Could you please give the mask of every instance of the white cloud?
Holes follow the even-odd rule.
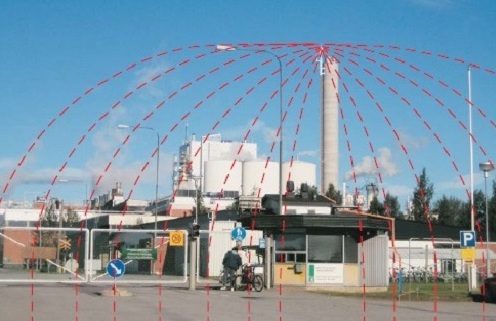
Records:
[[[379,155],[377,158],[377,167],[373,157],[368,156],[363,157],[361,162],[356,165],[350,170],[345,174],[345,179],[348,180],[354,176],[359,177],[363,177],[375,175],[379,173],[383,176],[393,176],[398,173],[398,169],[396,165],[392,159],[392,155],[391,151],[387,148],[379,148]]]

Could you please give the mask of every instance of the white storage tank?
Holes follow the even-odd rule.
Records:
[[[279,190],[279,164],[276,162],[256,161],[243,162],[243,195],[251,195],[255,192],[256,196],[260,188],[260,197],[266,194],[277,194]]]
[[[294,183],[295,189],[299,189],[302,183],[306,183],[309,187],[316,186],[316,165],[312,163],[296,161],[293,161],[292,167],[290,163],[283,163],[283,191],[287,190],[286,189],[286,181],[288,178],[289,173],[291,178]]]
[[[221,190],[226,191],[236,191],[241,192],[242,180],[242,162],[236,162],[231,170],[231,167],[234,161],[232,160],[213,160],[204,162],[204,192],[209,193],[219,193]],[[228,178],[226,179],[227,174]]]

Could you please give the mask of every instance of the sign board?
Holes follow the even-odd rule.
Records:
[[[476,252],[475,248],[464,248],[466,249],[461,249],[461,251],[462,259],[467,263],[471,263],[474,261],[476,254]]]
[[[344,264],[332,264],[318,263],[316,264],[308,264],[307,277],[308,283],[327,284],[339,284],[343,283],[344,277]]]
[[[58,242],[58,247],[59,249],[63,249],[70,250],[71,248],[71,239],[66,240],[60,239]]]
[[[125,266],[123,261],[117,259],[113,259],[108,263],[106,268],[107,272],[108,275],[115,278],[121,277],[125,272]]]
[[[475,237],[475,231],[460,231],[460,247],[463,248],[471,247],[475,247],[476,240]]]
[[[183,232],[179,231],[171,231],[169,237],[169,245],[172,246],[184,246],[184,236]]]
[[[266,248],[266,242],[264,238],[259,238],[259,248],[263,249]]]
[[[233,240],[240,241],[244,240],[244,239],[246,236],[246,230],[242,227],[238,227],[240,226],[236,227],[231,231],[231,237]]]
[[[156,249],[144,248],[139,249],[133,248],[129,248],[125,249],[122,249],[121,255],[120,259],[125,260],[123,259],[130,260],[156,260],[157,256],[157,252]]]

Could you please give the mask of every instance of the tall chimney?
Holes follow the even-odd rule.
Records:
[[[338,79],[337,75],[338,69],[338,62],[334,59],[323,54],[321,58],[321,193],[325,193],[328,189],[330,184],[333,184],[336,189],[338,188],[339,165],[338,158],[338,134],[339,130],[338,125]]]

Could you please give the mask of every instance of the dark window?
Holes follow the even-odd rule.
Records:
[[[308,235],[308,262],[313,263],[343,263],[343,237],[340,235]]]
[[[306,251],[305,244],[305,234],[284,234],[282,235],[277,235],[275,241],[275,251]]]
[[[344,263],[358,263],[358,245],[356,241],[356,240],[351,237],[345,237],[344,240]]]

